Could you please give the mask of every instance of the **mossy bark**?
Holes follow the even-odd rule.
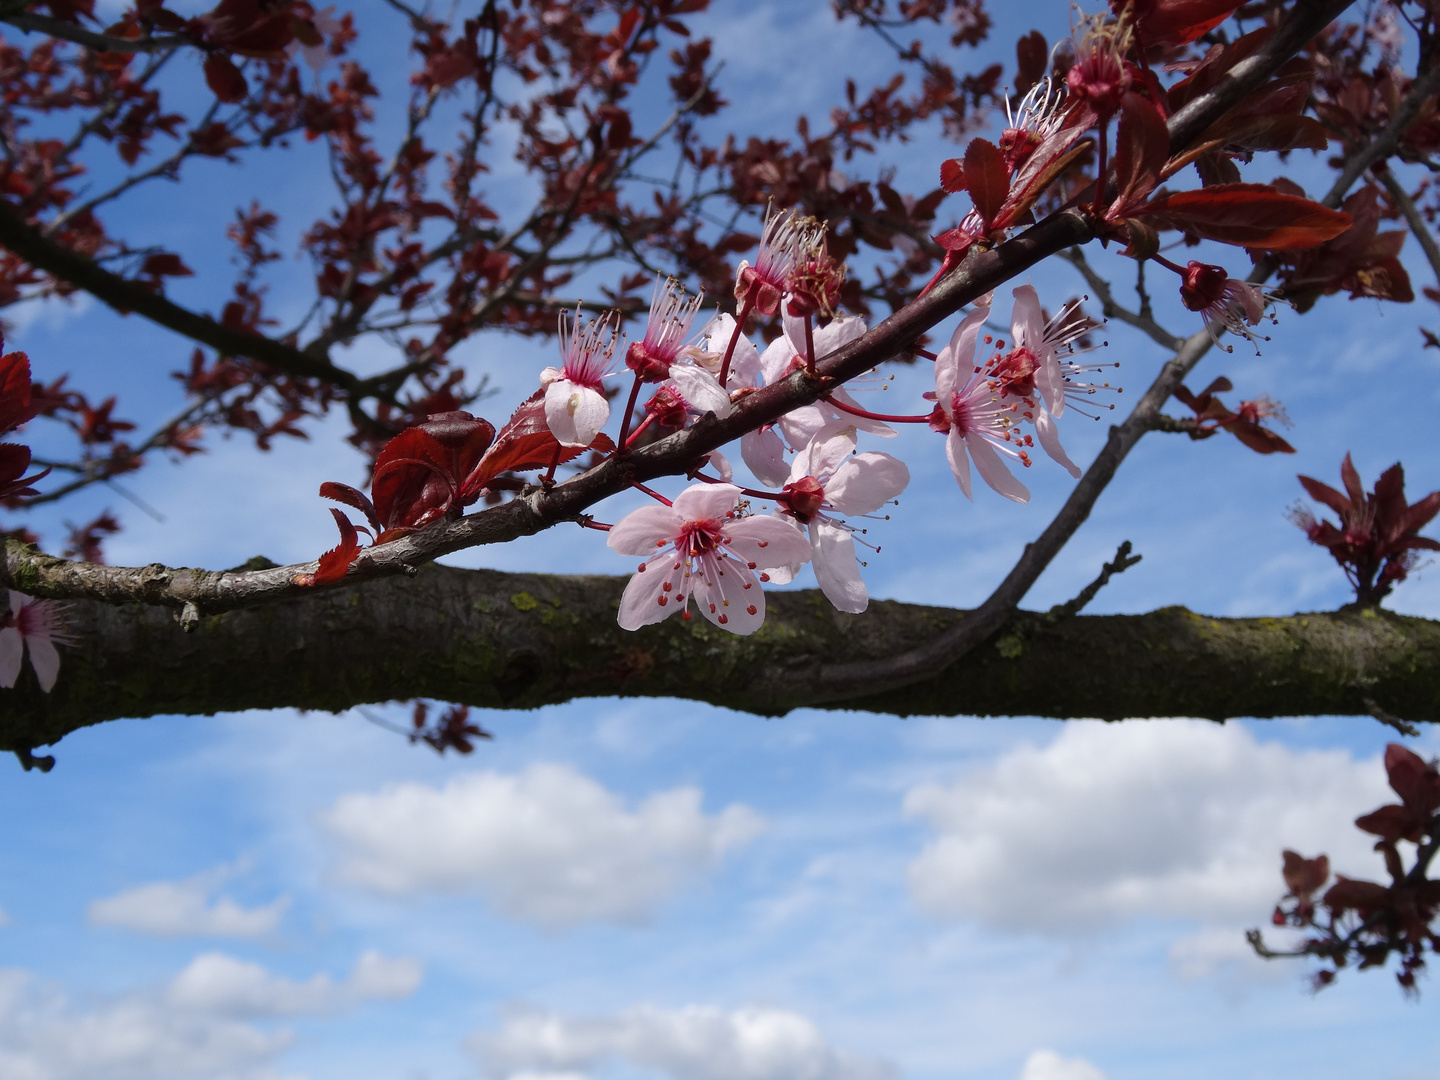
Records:
[[[1412,722],[1440,719],[1440,623],[1381,612],[1313,614],[1277,618],[1215,619],[1174,607],[1136,616],[1077,616],[1056,621],[1025,611],[954,665],[904,689],[817,701],[815,672],[848,663],[881,660],[920,646],[963,616],[958,610],[881,601],[859,616],[839,614],[815,591],[769,593],[767,623],[752,637],[738,638],[699,619],[675,619],[629,634],[614,624],[624,577],[509,574],[429,566],[413,578],[387,579],[207,617],[186,634],[170,609],[74,602],[65,616],[74,644],[65,648],[59,684],[45,696],[27,669],[14,690],[0,690],[0,747],[17,750],[50,744],[79,727],[111,719],[288,706],[337,711],[357,704],[422,697],[492,708],[530,708],[582,697],[683,697],[770,716],[808,705],[899,715],[1027,715],[1115,719],[1158,716],[1229,717],[1368,713],[1372,702]]]

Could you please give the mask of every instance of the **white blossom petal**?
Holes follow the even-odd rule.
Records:
[[[970,464],[966,441],[958,428],[952,428],[947,436],[945,445],[947,459],[959,486],[965,496],[973,501]]]
[[[730,484],[733,478],[733,468],[728,460],[719,450],[707,454],[707,460],[717,471],[721,479]]]
[[[792,523],[782,517],[768,516],[752,516],[728,524],[724,532],[726,545],[740,557],[760,570],[799,565],[809,561],[811,557],[811,546],[803,533]]]
[[[949,343],[940,351],[935,362],[936,391],[937,399],[948,416],[951,412],[951,398],[956,390],[965,380],[961,378],[961,365],[968,369],[964,373],[967,378],[974,363],[976,344],[979,333],[990,313],[989,306],[977,306],[956,326]]]
[[[654,504],[643,506],[627,515],[612,526],[607,535],[607,545],[618,554],[652,556],[658,547],[673,544],[685,520],[671,507]]]
[[[1066,454],[1059,440],[1058,429],[1051,414],[1042,408],[1034,420],[1036,435],[1042,447],[1051,458],[1066,468],[1073,478],[1080,479],[1081,471]]]
[[[980,477],[999,494],[1018,503],[1028,503],[1030,496],[1029,490],[1011,474],[994,447],[988,441],[978,437],[965,440]]]
[[[713,623],[740,636],[750,635],[762,625],[765,613],[764,594],[754,574],[741,561],[710,551],[699,557],[697,576],[692,581],[692,591],[701,614]]]
[[[633,631],[643,626],[658,622],[686,606],[683,591],[683,559],[672,550],[656,556],[631,577],[622,595],[619,610],[618,623],[622,629]]]
[[[782,487],[788,480],[791,468],[784,460],[785,447],[779,435],[773,427],[767,426],[758,430],[749,432],[741,437],[741,455],[746,465],[761,483],[769,487]]]
[[[741,493],[739,488],[731,484],[709,484],[701,482],[690,486],[677,496],[673,505],[674,512],[684,521],[704,521],[724,518],[736,506]]]
[[[671,380],[689,405],[701,412],[714,412],[719,418],[727,417],[733,409],[728,393],[721,389],[716,378],[701,368],[690,364],[677,363],[670,366],[669,376]]]
[[[546,420],[551,432],[564,447],[586,447],[591,445],[609,418],[610,404],[599,391],[579,385],[568,379],[556,379],[546,387],[545,400]]]
[[[868,605],[868,593],[861,577],[851,532],[838,524],[818,518],[810,527],[814,557],[813,567],[818,582],[825,595],[838,610],[850,613],[863,612]]]
[[[836,471],[825,487],[826,500],[836,511],[846,514],[868,514],[878,509],[903,491],[908,484],[910,476],[908,469],[899,459],[881,452],[869,452],[848,458]]]
[[[1026,348],[1038,357],[1042,355],[1045,325],[1042,309],[1035,289],[1028,284],[1017,288],[1013,291],[1014,303],[1012,310],[1012,347],[1017,348]]]

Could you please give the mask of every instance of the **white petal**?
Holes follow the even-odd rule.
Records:
[[[783,334],[771,342],[759,357],[759,364],[766,385],[773,385],[788,373],[791,362],[797,355],[788,338]]]
[[[976,340],[990,312],[989,306],[976,306],[957,326],[950,341],[940,352],[935,363],[936,389],[937,399],[946,413],[950,415],[950,401],[955,390],[964,383],[974,365]]]
[[[986,483],[1001,495],[1018,503],[1028,503],[1030,496],[1028,489],[1011,474],[994,447],[978,436],[966,441],[977,470]]]
[[[632,576],[622,595],[617,621],[621,628],[632,631],[646,625],[658,622],[685,607],[682,591],[684,564],[680,556],[673,551],[664,553],[644,564],[644,568]]]
[[[646,505],[632,512],[614,524],[607,534],[607,545],[617,553],[629,555],[653,556],[658,548],[674,543],[680,532],[684,520],[673,508],[660,505]]]
[[[789,481],[790,468],[784,459],[784,444],[773,427],[767,427],[756,431],[749,432],[741,437],[741,455],[747,466],[760,482],[770,487],[781,487]]]
[[[1034,421],[1036,433],[1042,447],[1049,456],[1067,469],[1074,479],[1081,477],[1081,471],[1066,454],[1059,440],[1057,425],[1049,412],[1042,408]]]
[[[692,591],[702,615],[724,629],[741,636],[753,633],[763,623],[765,612],[764,594],[754,574],[739,560],[709,552],[699,558],[697,575],[692,581]]]
[[[56,682],[60,665],[60,658],[56,647],[48,637],[33,636],[27,639],[30,661],[42,690],[47,693],[52,690]]]
[[[732,407],[729,396],[719,385],[715,377],[698,367],[690,364],[675,363],[670,367],[670,377],[687,403],[702,413],[711,412],[722,418],[730,414]]]
[[[810,542],[795,524],[783,516],[752,516],[727,525],[725,531],[726,545],[740,558],[762,570],[802,564],[811,560]]]
[[[809,474],[828,487],[828,479],[835,474],[856,447],[856,428],[852,424],[838,429],[836,424],[830,424],[819,432],[798,458],[806,463]]]
[[[960,488],[967,498],[973,500],[971,485],[971,471],[966,441],[957,428],[952,428],[946,439],[946,455],[950,466]]]
[[[833,410],[829,409],[822,410],[819,405],[813,404],[797,408],[779,418],[778,425],[786,440],[792,447],[802,447],[808,445],[818,431],[824,428],[833,416]]]
[[[31,598],[26,594],[13,590],[8,591],[11,613],[18,616],[25,605]]]
[[[836,471],[825,487],[826,500],[835,510],[845,514],[868,514],[878,509],[903,491],[909,481],[909,472],[905,464],[893,456],[879,452],[869,452],[848,458]]]
[[[813,338],[817,360],[823,359],[862,336],[867,330],[864,320],[858,317],[846,317],[833,320],[825,326],[814,331]]]
[[[709,484],[701,482],[690,486],[675,498],[673,508],[683,521],[703,521],[723,518],[736,506],[741,493],[739,488],[730,484]]]
[[[769,567],[764,569],[765,579],[776,584],[787,584],[791,582],[804,564],[803,560],[798,560],[786,565]],[[802,528],[794,518],[777,508],[771,513],[774,518],[785,523],[803,535]]]
[[[18,629],[14,627],[0,628],[0,688],[13,688],[19,676],[23,654],[23,643]]]
[[[1012,311],[1012,325],[1013,347],[1024,347],[1040,357],[1043,340],[1045,324],[1041,307],[1036,290],[1030,284],[1015,288],[1013,294],[1015,302]]]
[[[1036,385],[1048,410],[1057,417],[1063,414],[1066,403],[1064,392],[1064,375],[1058,358],[1053,354],[1043,359],[1035,375]]]
[[[727,458],[717,450],[710,453],[707,457],[709,462],[727,484],[733,480],[733,469]]]
[[[818,582],[825,595],[838,610],[850,613],[863,612],[868,605],[868,593],[861,577],[850,531],[826,520],[817,520],[810,526],[814,555],[814,570]]]
[[[558,379],[546,386],[545,403],[546,420],[551,432],[561,444],[568,447],[589,446],[609,419],[609,402],[597,391],[574,383],[567,379]]]

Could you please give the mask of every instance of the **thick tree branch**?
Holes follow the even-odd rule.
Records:
[[[371,582],[200,620],[194,633],[182,634],[168,610],[84,602],[69,605],[66,620],[75,645],[64,649],[60,680],[51,695],[42,695],[28,670],[5,697],[0,722],[0,749],[35,748],[86,725],[113,718],[289,706],[337,711],[367,703],[423,696],[493,708],[527,708],[579,698],[615,695],[680,697],[773,716],[814,703],[807,685],[756,683],[752,673],[826,657],[837,662],[878,661],[898,648],[918,645],[963,618],[958,610],[876,601],[862,617],[837,613],[816,590],[771,594],[765,627],[751,637],[738,638],[701,620],[672,620],[629,634],[614,621],[625,578],[507,574],[432,566],[413,577]],[[855,691],[843,700],[829,694],[825,704],[900,715],[1031,715],[1069,717],[1368,715],[1372,701],[1414,722],[1440,721],[1440,623],[1379,612],[1315,614],[1273,619],[1214,619],[1171,607],[1145,615],[1050,618],[1041,613],[1017,613],[1007,647],[980,647],[951,668],[897,692]]]

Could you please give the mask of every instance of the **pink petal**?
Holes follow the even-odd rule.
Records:
[[[894,437],[898,432],[883,421],[868,419],[830,407],[824,409],[829,415],[831,422],[840,422],[877,436],[887,438]],[[828,396],[832,399],[855,408],[861,407],[858,402],[842,389],[836,389]]]
[[[729,461],[719,450],[707,454],[707,460],[725,482],[730,483],[733,477],[733,469]]]
[[[990,443],[978,437],[966,440],[971,456],[980,475],[992,489],[1006,498],[1019,503],[1028,503],[1030,496],[1028,489],[1011,474],[998,453]]]
[[[1078,479],[1081,475],[1081,470],[1069,459],[1059,441],[1058,428],[1049,412],[1041,409],[1034,421],[1037,436],[1042,447],[1049,456],[1067,469],[1074,478]]]
[[[1064,375],[1058,358],[1053,354],[1043,358],[1035,375],[1036,385],[1047,408],[1055,417],[1062,415],[1066,405],[1064,390]]]
[[[855,426],[831,424],[819,432],[797,459],[797,468],[802,462],[807,470],[796,477],[792,471],[792,482],[806,475],[814,477],[825,485],[856,447]]]
[[[715,377],[695,365],[676,363],[670,367],[670,378],[688,404],[701,412],[713,412],[719,417],[726,417],[733,411],[729,395],[721,389]]]
[[[609,402],[596,390],[581,386],[566,379],[557,379],[546,387],[545,402],[546,420],[551,432],[562,445],[572,447],[590,445],[609,419]]]
[[[989,306],[976,306],[957,326],[950,341],[940,352],[935,363],[936,390],[937,398],[945,412],[949,415],[951,398],[957,387],[963,384],[962,373],[967,379],[974,364],[976,342],[983,325],[990,313]],[[966,370],[961,373],[962,365]]]
[[[832,522],[817,519],[810,527],[814,554],[814,571],[818,582],[825,595],[838,610],[850,613],[860,613],[868,607],[868,593],[860,575],[851,532]]]
[[[683,520],[674,509],[660,505],[646,505],[627,515],[615,524],[607,534],[607,545],[617,553],[652,557],[660,546],[673,544],[681,531]]]
[[[0,688],[13,688],[18,678],[21,666],[23,653],[23,643],[18,629],[14,627],[0,628]]]
[[[758,361],[766,385],[773,385],[788,373],[791,361],[797,356],[796,351],[786,336],[782,335],[771,342],[759,356]]]
[[[1012,312],[1012,325],[1013,347],[1025,347],[1040,357],[1044,337],[1045,321],[1036,290],[1028,284],[1014,289],[1013,294],[1015,303]]]
[[[774,427],[767,427],[756,431],[749,432],[741,437],[741,455],[747,466],[760,482],[770,487],[781,487],[789,481],[790,469],[784,459],[784,445]]]
[[[48,637],[33,637],[28,639],[28,646],[31,665],[34,670],[41,689],[48,694],[53,688],[56,682],[60,665],[60,658],[56,647]]]
[[[803,533],[786,518],[771,516],[752,516],[727,525],[725,529],[725,544],[738,556],[761,570],[803,564],[811,559],[811,546]]]
[[[690,486],[674,500],[673,510],[684,521],[703,521],[723,518],[737,505],[741,492],[739,488],[730,484],[707,484],[702,482]]]
[[[755,575],[738,560],[708,552],[698,559],[698,573],[692,580],[692,590],[702,615],[716,625],[740,636],[751,634],[763,624],[765,610],[764,594]]]
[[[967,498],[973,501],[970,464],[966,441],[957,428],[952,428],[947,436],[945,446],[947,459],[960,488]]]
[[[686,606],[683,594],[684,562],[678,554],[672,551],[657,556],[645,564],[645,568],[632,576],[622,595],[617,621],[621,628],[632,631],[660,621]]]
[[[851,457],[840,466],[825,486],[826,500],[836,510],[844,514],[867,514],[877,510],[903,491],[908,484],[910,476],[905,464],[887,453],[868,452]]]

